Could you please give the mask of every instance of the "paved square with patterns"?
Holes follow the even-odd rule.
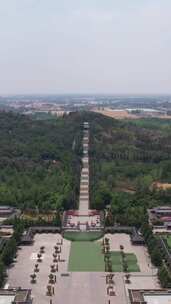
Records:
[[[106,235],[110,238],[111,250],[113,251],[117,251],[121,243],[124,247],[124,251],[128,253],[133,251],[136,255],[141,272],[135,273],[131,273],[130,284],[125,284],[125,274],[121,272],[119,273],[114,273],[114,288],[116,295],[112,297],[107,295],[106,273],[100,270],[97,272],[93,268],[94,272],[81,271],[68,272],[68,267],[71,244],[70,241],[63,239],[61,258],[62,262],[58,262],[59,271],[55,273],[57,279],[54,285],[54,294],[52,297],[52,304],[60,303],[61,304],[74,304],[78,302],[81,304],[92,304],[96,303],[101,304],[108,304],[109,298],[112,304],[128,304],[127,289],[130,288],[152,288],[156,289],[160,287],[157,280],[156,271],[151,264],[145,247],[141,246],[131,246],[129,235],[121,234],[115,234],[113,235]],[[32,288],[33,304],[49,304],[51,297],[47,296],[46,293],[48,282],[48,276],[50,273],[50,267],[53,263],[53,259],[54,247],[57,242],[61,241],[61,235],[57,234],[37,234],[35,237],[34,244],[29,246],[22,246],[18,251],[16,263],[8,270],[8,283],[10,287],[20,286],[24,288]],[[40,249],[41,246],[45,246],[45,253],[40,264],[40,270],[37,274],[37,282],[32,285],[30,276],[33,272],[34,266],[37,262],[35,258]],[[89,250],[85,248],[85,254],[89,255]],[[101,241],[96,241],[97,247]]]

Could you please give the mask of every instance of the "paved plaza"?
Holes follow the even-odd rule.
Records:
[[[154,273],[155,271],[154,267],[152,266],[150,258],[148,254],[147,248],[144,246],[132,245],[129,234],[119,233],[115,233],[117,234],[106,234],[106,237],[109,238],[110,242],[110,250],[113,251],[119,251],[121,244],[124,248],[124,252],[127,253],[133,253],[136,255],[138,263],[140,270],[140,272],[150,274]]]
[[[10,287],[16,287],[20,286],[24,288],[32,288],[33,304],[50,304],[50,299],[52,299],[52,304],[60,303],[61,304],[75,304],[77,301],[81,304],[92,304],[96,303],[101,304],[108,304],[109,298],[111,304],[128,304],[128,289],[138,289],[136,288],[147,289],[151,288],[154,289],[160,288],[156,275],[156,271],[151,265],[145,246],[134,246],[131,244],[129,235],[123,234],[106,235],[110,240],[111,251],[116,251],[120,250],[120,245],[124,245],[124,251],[128,253],[135,253],[140,267],[140,272],[134,273],[130,273],[130,283],[126,284],[125,273],[114,273],[113,282],[114,295],[109,297],[108,290],[109,285],[106,282],[106,277],[107,273],[103,272],[88,272],[80,271],[69,272],[69,259],[71,246],[71,242],[62,238],[60,234],[37,234],[35,236],[33,245],[21,247],[18,251],[16,263],[9,269],[8,274],[9,275],[7,284]],[[56,280],[53,285],[54,289],[54,293],[52,297],[46,295],[47,289],[47,285],[49,285],[49,275],[53,264],[58,265],[58,271],[54,273]],[[45,252],[42,256],[42,261],[38,263],[39,265],[39,272],[36,273],[36,283],[32,284],[30,275],[34,273],[35,265],[37,262],[37,255],[43,245],[45,248]],[[54,258],[53,256],[56,244],[62,241],[60,257],[60,262],[54,263]],[[95,242],[97,246],[102,239]],[[85,254],[89,255],[89,249]],[[78,264],[81,257],[81,255],[78,260]]]
[[[9,269],[8,274],[8,281],[9,287],[16,287],[20,286],[24,288],[32,288],[32,295],[34,299],[33,304],[44,304],[49,303],[49,298],[46,294],[47,287],[49,279],[48,277],[51,272],[51,265],[58,265],[59,274],[67,272],[68,263],[70,248],[70,241],[65,240],[63,239],[62,251],[60,255],[60,259],[64,262],[53,263],[54,246],[62,239],[60,234],[36,234],[34,240],[34,244],[29,246],[24,246],[19,249],[17,256],[17,260],[13,267]],[[32,284],[30,275],[34,273],[35,264],[37,263],[37,255],[39,252],[41,246],[45,246],[45,252],[42,256],[42,260],[39,264],[39,272],[36,273],[36,283]],[[58,286],[58,277],[57,279],[57,284],[54,285],[56,294]],[[57,275],[57,271],[55,274]]]

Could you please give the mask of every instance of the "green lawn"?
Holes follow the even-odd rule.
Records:
[[[105,271],[104,255],[101,252],[101,247],[100,243],[91,241],[75,241],[71,243],[71,245],[70,254],[68,266],[68,271],[74,272],[75,271],[85,272],[101,272]],[[113,252],[111,252],[112,270],[114,272],[122,272],[123,270],[122,257],[121,252],[117,251]],[[126,258],[128,265],[128,272],[138,272],[140,271],[135,254],[131,253],[126,253]]]
[[[111,252],[112,268],[113,272],[121,272],[123,271],[122,258],[121,254],[118,250],[118,252]],[[126,253],[126,258],[128,265],[128,272],[138,272],[140,271],[139,267],[137,263],[137,259],[135,254],[131,253]]]
[[[72,241],[92,241],[97,240],[103,237],[104,233],[100,231],[98,232],[70,232],[66,231],[68,232],[64,232],[64,238],[65,238]]]
[[[68,267],[68,271],[83,271],[92,272],[105,271],[104,257],[102,253],[101,252],[101,247],[99,243],[86,241],[82,242],[78,241],[79,242],[74,241],[76,242],[72,242],[71,247],[69,261]]]
[[[167,235],[169,236],[166,236],[167,243],[169,248],[171,249],[171,235]]]
[[[139,266],[138,265],[136,255],[132,253],[128,253],[126,254],[126,258],[128,265],[128,272],[139,272],[140,270]]]
[[[121,272],[123,271],[122,260],[121,253],[119,252],[111,252],[112,269],[113,272]]]

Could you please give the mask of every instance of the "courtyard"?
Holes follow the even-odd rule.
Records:
[[[70,246],[70,242],[62,238],[60,234],[36,234],[35,236],[33,245],[20,247],[17,254],[16,262],[12,265],[8,271],[8,280],[7,285],[10,287],[17,287],[30,288],[32,289],[33,303],[39,304],[40,303],[42,304],[49,303],[49,298],[46,294],[49,283],[49,276],[51,273],[51,266],[54,265],[58,268],[58,272],[53,273],[55,274],[67,272],[67,267],[69,256]],[[58,247],[61,247],[61,253],[57,255],[58,262],[54,262],[54,258],[55,248],[54,248],[57,244],[61,244],[61,240],[63,245],[58,245]],[[39,253],[42,246],[44,247],[44,252],[41,257],[41,262],[38,262],[37,256]],[[31,276],[34,272],[36,275],[35,283],[31,283]],[[35,265],[38,264],[39,271],[35,272]],[[54,291],[56,294],[57,288],[57,283],[54,286]],[[60,261],[58,260],[60,255]],[[58,283],[58,277],[57,280]]]
[[[105,266],[104,255],[102,252],[102,247],[100,242],[85,241],[81,242],[80,241],[76,242],[72,242],[71,245],[69,261],[68,267],[68,271],[73,272],[73,271],[82,272],[96,272],[101,271],[99,272],[105,271]],[[122,252],[120,251],[111,251],[110,254],[112,265],[112,271],[115,272],[124,272]],[[128,266],[128,272],[138,272],[140,271],[139,267],[137,263],[137,259],[134,253],[126,253],[125,256],[125,261],[127,262]]]
[[[154,271],[154,267],[152,266],[150,258],[148,254],[147,248],[144,246],[132,245],[129,235],[124,233],[118,233],[114,234],[106,234],[106,237],[109,238],[110,246],[111,248],[109,249],[113,252],[117,252],[120,251],[121,246],[122,246],[125,253],[126,254],[134,253],[135,257],[134,258],[136,257],[138,267],[139,267],[141,273],[151,273]]]
[[[59,303],[63,304],[67,303],[72,304],[79,301],[80,304],[92,304],[96,303],[103,304],[108,304],[109,298],[111,304],[127,304],[128,288],[142,288],[146,289],[151,288],[156,289],[160,287],[156,275],[156,269],[151,265],[145,246],[132,246],[129,235],[121,234],[105,235],[109,240],[113,271],[113,284],[111,287],[112,293],[109,293],[109,286],[106,279],[107,274],[105,270],[104,256],[102,249],[103,238],[95,241],[73,242],[62,238],[60,234],[52,234],[36,234],[32,245],[28,246],[23,246],[19,248],[15,262],[8,271],[8,279],[6,287],[16,287],[20,286],[24,288],[32,288],[33,304],[49,304],[51,299],[53,304]],[[126,281],[126,275],[123,271],[123,266],[120,246],[122,245],[124,249],[125,257],[128,261],[129,281],[128,285]],[[42,247],[45,247],[41,256],[41,261],[38,262],[38,255]],[[49,284],[52,288],[52,295],[47,293]],[[36,276],[34,284],[31,277],[34,273]],[[53,273],[53,281],[49,283],[50,277]],[[57,247],[60,252],[54,256]],[[39,271],[35,273],[36,267],[37,263]]]

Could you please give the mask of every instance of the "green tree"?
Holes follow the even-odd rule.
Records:
[[[162,258],[159,248],[155,248],[157,247],[153,248],[153,249],[151,253],[151,259],[153,264],[158,267],[159,266],[161,266],[162,262]]]
[[[4,282],[5,274],[5,267],[3,262],[1,258],[0,260],[0,287],[2,287]]]
[[[11,264],[16,253],[17,247],[16,241],[14,237],[12,237],[7,243],[3,251],[2,256],[2,260],[6,266],[10,265]]]

